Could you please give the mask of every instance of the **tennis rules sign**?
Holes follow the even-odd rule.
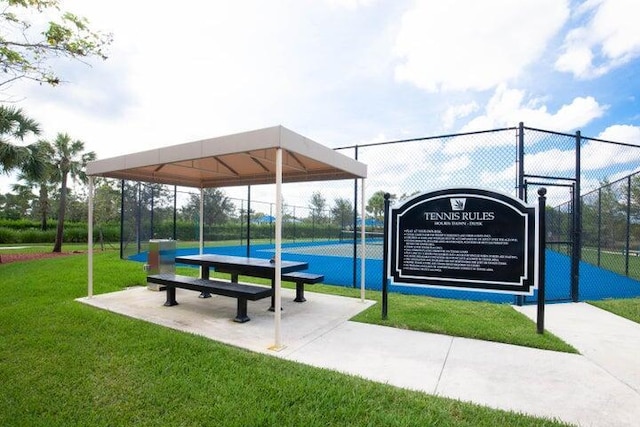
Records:
[[[467,188],[458,188],[435,191],[419,195],[390,210],[387,226],[388,269],[389,277],[394,283],[415,286],[457,288],[524,295],[532,295],[536,285],[537,259],[537,208],[504,194],[481,189]]]

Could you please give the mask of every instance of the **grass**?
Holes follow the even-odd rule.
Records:
[[[466,301],[439,299],[397,294],[389,294],[388,309],[388,320],[382,320],[379,305],[372,307],[358,315],[352,320],[400,328],[513,344],[517,345],[564,352],[577,353],[577,350],[549,332],[538,334],[534,323],[526,316],[516,311],[508,305]]]
[[[612,271],[622,275],[626,275],[626,256],[618,251],[608,251],[604,250],[600,252],[600,265],[601,267]],[[630,277],[640,281],[640,257],[636,256],[630,256],[628,268],[629,276]],[[582,248],[582,260],[593,265],[598,265],[598,261],[597,250],[593,248]]]
[[[405,390],[244,350],[79,304],[73,299],[86,295],[86,256],[70,256],[58,258],[0,265],[0,378],[0,425],[95,426],[144,425],[266,425],[299,426],[351,425],[532,426],[561,425],[555,422]],[[94,273],[96,293],[115,291],[131,285],[143,285],[144,277],[140,264],[119,260],[116,253],[97,253]]]
[[[640,323],[640,298],[631,298],[627,299],[613,299],[598,301],[589,301],[589,303],[603,309],[613,313],[619,316],[624,317],[637,323]]]

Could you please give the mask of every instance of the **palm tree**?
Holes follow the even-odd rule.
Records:
[[[21,109],[10,106],[0,105],[0,167],[1,171],[7,173],[14,169],[19,169],[30,174],[32,176],[40,176],[46,172],[45,159],[39,155],[37,144],[23,145],[18,144],[29,134],[38,135],[40,132],[40,128],[37,122],[25,116]]]
[[[96,155],[93,151],[87,152],[83,152],[85,148],[83,142],[78,140],[73,141],[69,135],[65,133],[59,133],[52,145],[54,150],[53,161],[60,183],[60,201],[56,237],[53,252],[61,252],[64,228],[64,217],[66,209],[67,187],[69,177],[74,180],[86,182],[86,175],[84,169],[89,161],[95,160]]]
[[[50,160],[53,156],[53,149],[49,142],[45,141],[39,141],[31,146],[35,151],[36,158],[47,159],[41,161],[47,169],[44,172],[34,171],[28,168],[24,168],[17,178],[25,184],[15,184],[11,187],[13,191],[21,191],[26,188],[30,191],[35,188],[38,192],[38,210],[40,214],[41,226],[41,230],[45,231],[47,228],[47,221],[49,217],[50,209],[50,199],[49,195],[55,190],[56,183],[55,182],[54,166]]]

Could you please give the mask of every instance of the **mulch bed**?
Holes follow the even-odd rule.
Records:
[[[56,253],[52,252],[36,253],[10,254],[6,254],[0,253],[0,264],[4,264],[14,262],[28,261],[32,260],[65,256],[83,253],[79,251],[75,251],[71,252],[64,252]]]

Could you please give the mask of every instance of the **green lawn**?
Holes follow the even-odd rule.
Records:
[[[86,256],[77,255],[36,261],[0,265],[0,413],[0,425],[15,426],[220,425],[237,426],[246,425],[311,426],[342,425],[451,425],[486,426],[503,425],[526,426],[559,425],[555,422],[487,408],[392,387],[247,351],[80,304],[73,299],[86,295]],[[139,263],[120,261],[115,252],[95,254],[95,293],[104,293],[144,283],[144,274]]]
[[[635,322],[640,323],[640,298],[631,298],[627,299],[613,299],[598,301],[589,301],[589,303],[603,309],[611,312],[615,314],[626,318]]]
[[[622,252],[616,251],[610,251],[604,250],[600,252],[600,267],[610,270],[619,274],[625,275],[626,271],[626,257]],[[640,256],[630,256],[628,269],[629,271],[629,277],[640,280]],[[598,265],[598,254],[596,248],[585,248],[582,249],[582,260],[593,265]]]

